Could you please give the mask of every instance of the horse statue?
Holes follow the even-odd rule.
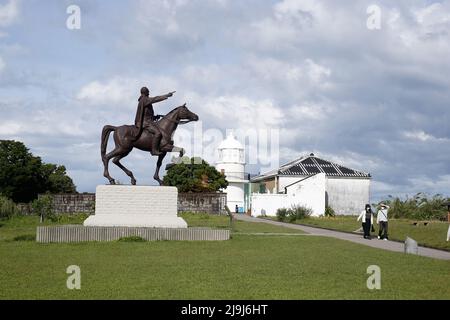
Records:
[[[104,176],[109,180],[110,184],[115,184],[115,180],[110,176],[108,168],[109,160],[113,158],[112,162],[125,172],[131,179],[131,184],[136,186],[136,180],[132,172],[121,164],[120,160],[125,157],[135,148],[149,152],[152,150],[153,139],[154,135],[144,129],[138,139],[136,139],[138,128],[133,125],[124,125],[120,126],[104,125],[101,137],[101,155],[104,167]],[[172,138],[175,131],[179,125],[188,123],[192,121],[198,121],[199,117],[188,109],[185,104],[174,109],[155,123],[160,127],[162,135],[160,146],[161,153],[158,157],[156,169],[153,177],[161,186],[163,182],[159,177],[159,171],[162,164],[163,160],[168,152],[179,152],[180,159],[186,151],[182,148],[174,146]],[[114,135],[115,149],[106,154],[107,145],[110,134],[114,130]]]

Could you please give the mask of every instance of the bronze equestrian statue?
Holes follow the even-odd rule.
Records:
[[[134,125],[124,125],[119,127],[108,125],[103,127],[101,138],[101,154],[104,167],[104,176],[109,180],[110,184],[115,184],[115,180],[109,175],[108,165],[110,160],[125,172],[131,179],[131,184],[136,185],[136,180],[132,172],[122,165],[119,161],[125,157],[135,148],[149,152],[154,156],[158,156],[154,178],[162,186],[162,181],[159,177],[159,171],[163,160],[168,152],[178,152],[181,158],[184,154],[184,149],[173,145],[172,137],[178,125],[187,123],[192,121],[196,121],[200,118],[188,109],[185,104],[174,109],[165,116],[155,115],[152,104],[165,100],[172,96],[174,91],[162,96],[150,97],[148,88],[142,87]],[[106,153],[109,136],[113,130],[114,134],[115,149],[110,152]]]

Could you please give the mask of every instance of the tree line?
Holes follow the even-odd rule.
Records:
[[[65,166],[43,162],[41,158],[32,154],[26,146],[22,142],[10,140],[0,140],[0,195],[8,198],[16,203],[29,202],[37,198],[38,194],[43,193],[76,193],[76,187],[72,180],[67,174]]]

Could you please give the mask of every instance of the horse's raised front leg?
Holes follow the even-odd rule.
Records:
[[[163,160],[167,153],[165,152],[158,156],[158,159],[157,164],[154,176],[154,179],[159,182],[160,186],[161,184],[162,186],[163,182],[159,177],[159,171],[162,164]]]
[[[179,152],[179,156],[180,158],[184,156],[185,152],[185,149],[180,147],[173,146],[172,150],[170,151],[173,152]]]

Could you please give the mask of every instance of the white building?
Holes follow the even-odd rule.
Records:
[[[229,133],[226,139],[222,141],[218,148],[218,160],[216,164],[216,169],[225,174],[226,178],[229,183],[228,187],[223,191],[227,193],[227,206],[233,213],[237,204],[240,212],[244,212],[245,208],[244,200],[245,196],[245,186],[249,181],[245,179],[245,154],[243,145],[234,137],[233,133]]]
[[[322,215],[326,206],[330,206],[337,214],[344,215],[359,214],[364,208],[365,204],[369,203],[370,195],[370,174],[355,170],[317,157],[313,154],[303,157],[284,165],[277,169],[252,178],[252,195],[251,199],[252,215],[261,215],[262,209],[268,215],[275,215],[277,208],[288,207],[294,204],[310,207],[315,215]]]
[[[326,177],[324,173],[319,173],[304,179],[299,180],[298,182],[286,187],[286,193],[253,193],[251,197],[251,212],[252,216],[258,216],[263,215],[274,216],[279,208],[289,208],[293,206],[303,206],[311,209],[314,216],[319,216],[324,214],[325,206],[325,195]]]

